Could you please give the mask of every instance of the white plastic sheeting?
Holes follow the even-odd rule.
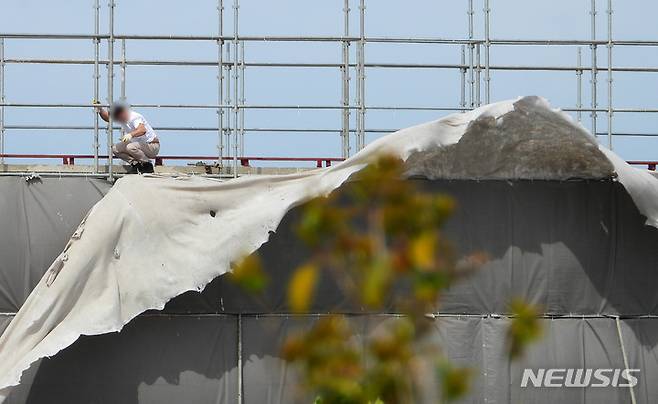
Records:
[[[64,250],[51,266],[0,339],[0,403],[10,387],[18,384],[23,371],[40,358],[54,355],[83,335],[94,335],[117,331],[139,314],[150,309],[161,309],[167,301],[186,291],[201,289],[214,278],[229,271],[231,262],[254,251],[268,239],[288,210],[312,198],[329,193],[362,168],[382,154],[395,154],[405,159],[414,152],[446,147],[457,143],[468,129],[470,123],[479,119],[498,119],[519,107],[561,123],[568,123],[574,127],[573,136],[590,136],[566,114],[551,110],[543,98],[527,97],[519,100],[496,103],[467,113],[451,115],[443,119],[403,130],[378,140],[344,163],[333,167],[294,175],[246,177],[226,182],[197,178],[173,178],[132,176],[121,179],[105,197],[93,207]],[[640,171],[629,167],[611,153],[604,150],[641,212],[648,216],[648,224],[658,225],[658,180]]]

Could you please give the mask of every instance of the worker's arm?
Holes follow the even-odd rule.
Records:
[[[139,137],[145,135],[147,131],[145,126],[142,122],[136,129],[131,132],[130,133],[130,134],[132,138]]]
[[[99,106],[98,106],[94,108],[97,114],[98,113],[101,118],[102,119],[106,122],[109,122],[109,112],[103,108]],[[101,103],[96,100],[92,100],[92,103],[95,104],[99,104]]]
[[[142,122],[136,129],[130,132],[125,134],[121,139],[123,142],[130,142],[131,139],[142,136],[146,134],[146,128],[145,126]]]

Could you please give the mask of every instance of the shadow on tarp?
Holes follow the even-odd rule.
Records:
[[[126,326],[122,332],[82,338],[53,358],[42,360],[36,371],[32,369],[32,377],[27,376],[25,382],[10,395],[8,404],[19,403],[33,404],[50,403],[84,404],[95,403],[103,404],[174,403],[233,403],[237,394],[237,341],[236,318],[232,316],[141,316]]]
[[[425,190],[453,195],[459,207],[445,228],[446,236],[462,253],[485,252],[491,260],[474,275],[454,287],[446,294],[437,309],[444,313],[490,314],[507,312],[510,298],[519,297],[542,306],[547,314],[576,314],[637,315],[658,314],[658,229],[644,225],[644,219],[621,184],[611,181],[416,181]],[[309,251],[295,235],[294,227],[302,213],[298,206],[289,213],[267,243],[258,250],[271,283],[264,294],[255,298],[240,291],[225,276],[217,278],[201,293],[189,292],[172,300],[164,309],[171,313],[220,312],[229,313],[255,313],[286,312],[286,286],[292,271],[309,257]],[[364,309],[348,302],[330,278],[326,278],[320,284],[313,312],[339,311],[362,314]]]
[[[53,358],[42,362],[32,382],[20,388],[26,396],[11,398],[10,404],[93,403],[234,403],[237,398],[237,357],[229,351],[238,352],[233,328],[225,323],[218,325],[212,320],[201,326],[193,325],[200,319],[190,316],[176,326],[158,325],[159,321],[179,323],[175,317],[143,318],[136,320],[137,327],[127,326],[125,338],[121,333],[86,338]],[[437,319],[430,339],[442,347],[444,354],[456,365],[474,369],[471,391],[463,403],[491,402],[574,403],[623,403],[628,397],[628,388],[603,388],[571,389],[521,388],[521,376],[525,368],[598,368],[607,369],[624,368],[624,363],[614,318],[578,318],[542,319],[544,334],[542,342],[531,346],[526,356],[520,361],[510,362],[505,353],[508,319],[502,318],[464,316]],[[281,359],[280,348],[288,336],[312,326],[318,316],[248,315],[242,317],[243,399],[245,404],[312,402],[312,398],[302,393],[297,386],[299,380],[294,370]],[[631,368],[641,368],[640,381],[635,390],[639,402],[654,402],[658,391],[651,378],[656,370],[655,352],[642,348],[624,325],[623,330]],[[362,347],[365,339],[383,329],[394,319],[385,315],[360,315],[348,317],[355,331],[353,342]],[[654,328],[651,320],[642,318],[640,327]],[[425,397],[432,397],[436,392],[428,391],[423,393]],[[217,332],[218,327],[225,327],[226,332]],[[429,398],[419,402],[437,402]]]

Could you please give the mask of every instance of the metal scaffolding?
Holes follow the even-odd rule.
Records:
[[[5,92],[5,64],[22,64],[93,65],[93,99],[100,98],[100,65],[107,68],[107,97],[102,106],[111,108],[114,98],[114,67],[120,67],[121,98],[126,99],[126,71],[132,66],[206,66],[217,69],[217,104],[156,104],[134,103],[135,107],[150,107],[180,109],[211,109],[217,112],[217,127],[186,127],[187,131],[213,132],[217,134],[217,164],[222,168],[230,160],[233,166],[231,172],[236,175],[241,156],[245,153],[245,135],[262,132],[334,133],[340,137],[341,157],[346,158],[366,145],[366,135],[394,130],[399,128],[374,128],[368,125],[366,117],[368,111],[445,111],[462,112],[492,101],[492,79],[496,71],[518,71],[573,72],[576,78],[575,107],[563,109],[575,112],[580,121],[584,112],[590,112],[592,132],[597,133],[598,112],[607,114],[607,143],[612,148],[614,136],[613,118],[615,114],[636,112],[657,113],[658,109],[637,107],[623,108],[615,107],[613,101],[613,72],[658,72],[658,67],[613,66],[613,50],[617,47],[658,47],[658,40],[614,40],[613,35],[613,1],[607,0],[607,36],[605,40],[597,39],[597,0],[590,1],[591,33],[590,40],[509,39],[491,37],[493,1],[477,0],[481,5],[482,37],[476,38],[476,8],[473,0],[464,0],[467,37],[462,39],[431,37],[379,37],[366,35],[365,25],[367,16],[366,0],[336,0],[336,7],[342,7],[343,36],[245,36],[240,34],[240,0],[232,0],[233,33],[225,34],[225,0],[217,0],[217,35],[130,35],[115,33],[115,0],[107,2],[108,33],[100,33],[100,0],[92,0],[94,9],[94,33],[87,34],[0,33],[0,163],[4,162],[8,152],[5,147],[6,129],[88,129],[83,125],[7,125],[5,117],[8,108],[93,108],[93,104],[53,103],[20,103],[8,101]],[[336,104],[314,105],[269,105],[247,104],[245,97],[245,72],[252,68],[291,68],[332,69],[340,73],[340,99]],[[373,69],[413,69],[450,70],[459,72],[461,79],[460,91],[456,93],[454,105],[430,106],[398,105],[374,105],[366,102],[367,72]],[[334,43],[341,48],[342,60],[332,63],[245,61],[245,50],[250,42]],[[245,127],[245,110],[340,110],[340,122],[335,129],[298,129]],[[140,60],[126,58],[126,48],[130,42],[150,40],[203,42],[208,40],[217,44],[216,60]],[[378,63],[366,61],[367,44],[431,44],[457,47],[459,59],[451,63]],[[90,40],[94,46],[94,59],[36,58],[6,58],[4,50],[5,42],[32,39],[61,40]],[[492,64],[491,56],[497,46],[542,47],[572,47],[576,51],[575,64],[571,66]],[[99,121],[95,115],[93,126],[93,173],[100,173],[100,154]],[[607,105],[600,109],[597,88],[599,70],[607,70]],[[590,71],[590,108],[584,108],[582,74]],[[358,36],[353,36],[350,27],[350,11],[358,9]],[[607,67],[598,66],[597,49],[605,45],[607,49]],[[111,121],[106,127],[106,147],[111,151],[114,129]],[[591,66],[583,66],[583,48],[590,48]],[[100,50],[102,42],[107,42],[107,59],[101,59]],[[115,59],[115,41],[120,41],[121,59]],[[108,176],[112,177],[110,152]],[[355,60],[351,60],[350,49],[354,49]],[[157,130],[177,130],[172,127]]]

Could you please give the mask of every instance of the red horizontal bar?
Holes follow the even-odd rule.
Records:
[[[649,171],[656,171],[656,168],[658,164],[658,162],[654,161],[628,161],[627,163],[631,165],[646,165]]]
[[[335,157],[278,157],[256,156],[243,156],[236,159],[242,163],[248,163],[250,161],[279,161],[302,162],[324,162],[328,164],[333,161],[337,162],[345,160],[343,158]],[[68,161],[72,161],[75,159],[93,159],[94,155],[72,154],[0,154],[0,157],[9,158],[54,159],[62,159]],[[218,156],[195,156],[165,155],[156,157],[160,160],[217,160]],[[224,156],[222,160],[233,160],[234,158],[230,156]],[[107,159],[108,155],[99,155],[98,158],[103,159]]]
[[[242,166],[248,166],[250,161],[277,161],[300,162],[317,162],[320,168],[324,162],[328,167],[333,162],[337,162],[344,161],[344,158],[334,157],[303,157],[249,156],[236,157]],[[94,155],[76,154],[0,154],[0,157],[8,158],[41,159],[61,159],[66,164],[73,164],[76,159],[93,159]],[[159,161],[170,160],[217,160],[218,156],[193,156],[171,155],[157,156]],[[658,165],[658,161],[628,161],[627,163],[631,165],[640,165],[647,166],[649,170],[655,170]],[[230,156],[225,156],[222,160],[233,160],[234,158]],[[108,155],[99,155],[98,159],[107,159]]]

